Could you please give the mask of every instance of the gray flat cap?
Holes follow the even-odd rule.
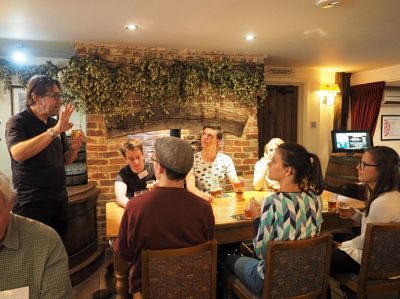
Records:
[[[190,170],[192,168],[194,159],[192,147],[185,141],[179,138],[175,137],[163,137],[165,138],[160,138],[155,141],[155,156],[158,162],[163,166],[168,169],[181,174],[187,174]]]

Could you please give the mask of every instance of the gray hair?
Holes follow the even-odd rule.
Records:
[[[0,193],[3,197],[5,202],[8,203],[10,203],[13,199],[15,195],[15,192],[8,178],[4,173],[0,171]]]

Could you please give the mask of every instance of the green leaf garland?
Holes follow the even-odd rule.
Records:
[[[167,116],[169,112],[168,107],[178,104],[185,105],[197,97],[202,97],[209,101],[222,101],[229,96],[234,100],[252,107],[261,103],[267,95],[266,84],[264,77],[264,65],[252,63],[232,63],[228,58],[216,63],[206,59],[182,61],[177,60],[169,61],[163,61],[151,58],[146,58],[138,65],[118,64],[110,62],[97,55],[89,55],[87,56],[73,56],[66,67],[60,68],[49,61],[42,65],[35,65],[24,67],[17,67],[5,60],[0,60],[0,80],[4,81],[6,91],[11,89],[13,76],[17,76],[20,85],[25,87],[30,77],[36,74],[44,74],[54,78],[58,77],[63,87],[64,101],[74,103],[78,110],[89,113],[103,113],[108,117],[118,116],[123,119],[128,112],[127,106],[130,98],[134,95],[139,101],[142,109],[145,113],[144,120],[153,116],[154,107],[161,107]]]

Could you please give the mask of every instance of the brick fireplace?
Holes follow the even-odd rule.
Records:
[[[202,125],[212,122],[217,122],[224,130],[225,134],[220,150],[232,157],[237,171],[244,175],[246,179],[252,179],[254,166],[258,159],[258,139],[257,110],[238,103],[229,98],[213,103],[200,98],[194,100],[190,107],[176,107],[176,112],[172,116],[143,123],[138,123],[134,116],[128,117],[122,127],[112,123],[106,125],[104,115],[96,114],[87,114],[87,153],[88,177],[90,181],[94,181],[100,191],[97,207],[97,214],[98,236],[100,245],[106,243],[105,232],[105,203],[114,199],[114,181],[117,173],[125,164],[119,152],[120,145],[124,142],[129,134],[144,140],[145,159],[148,160],[153,150],[153,143],[156,138],[169,135],[169,129],[181,129],[181,138],[188,141],[196,150],[200,150],[200,136]],[[250,62],[263,63],[265,57],[258,55],[227,55],[221,52],[209,51],[151,49],[125,46],[82,44],[75,44],[76,53],[80,55],[97,54],[111,62],[138,63],[146,56],[171,60],[175,59],[184,60],[207,58],[213,61],[220,61],[226,57],[234,62]],[[135,98],[130,101],[133,108],[135,106]]]

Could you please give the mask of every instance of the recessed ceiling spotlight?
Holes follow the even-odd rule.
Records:
[[[316,5],[322,8],[331,8],[340,3],[340,0],[318,0],[316,3]]]
[[[126,30],[135,31],[133,30],[138,30],[138,25],[134,24],[127,24],[126,26],[125,24],[125,28]]]
[[[245,36],[245,38],[247,41],[251,41],[255,39],[255,35],[253,34],[249,34]]]

